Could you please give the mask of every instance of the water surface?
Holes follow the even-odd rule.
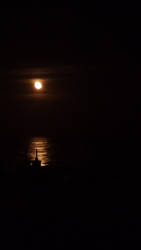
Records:
[[[58,167],[56,166],[73,167],[77,167],[86,166],[88,159],[88,142],[87,138],[83,138],[61,137],[57,137],[35,136],[26,136],[20,136],[1,137],[1,146],[2,164],[1,166],[5,169],[12,170],[16,168],[23,168],[26,155],[30,160],[34,160],[36,155],[36,148],[38,152],[38,158],[41,162],[42,167],[46,166],[49,167],[53,166]]]

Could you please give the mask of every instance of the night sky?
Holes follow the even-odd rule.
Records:
[[[116,8],[112,11],[107,7],[100,8],[98,4],[94,10],[89,5],[89,10],[83,6],[64,5],[59,7],[49,8],[1,8],[0,23],[1,34],[0,39],[0,109],[1,115],[0,119],[1,125],[4,131],[24,131],[37,134],[44,133],[52,135],[57,134],[105,135],[118,135],[122,134],[126,135],[132,133],[136,130],[136,102],[135,87],[136,81],[140,82],[139,65],[140,47],[138,30],[141,22],[136,14],[133,10],[129,9],[125,12],[123,7],[122,9]],[[41,93],[37,94],[33,87],[33,80],[40,79],[44,82],[44,87]],[[139,96],[138,98],[138,108],[140,105]]]

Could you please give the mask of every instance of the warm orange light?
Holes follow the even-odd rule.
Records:
[[[38,81],[36,81],[34,86],[35,86],[36,89],[39,90],[42,88],[42,83]]]

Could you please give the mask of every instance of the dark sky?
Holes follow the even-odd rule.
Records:
[[[136,82],[140,80],[140,24],[139,15],[131,8],[127,9],[113,6],[103,6],[103,8],[98,5],[94,8],[83,6],[64,5],[64,6],[49,8],[9,8],[1,9],[0,18],[0,28],[1,32],[0,41],[0,99],[1,125],[4,131],[21,131],[39,133],[41,132],[51,134],[77,134],[96,135],[129,134],[136,130],[137,113],[136,112]],[[33,89],[32,81],[37,78],[41,78],[44,83],[44,89],[41,95],[37,95]],[[138,86],[138,109],[140,109],[140,83]]]
[[[7,56],[10,64],[15,65],[24,64],[33,65],[41,65],[53,63],[69,63],[72,61],[80,61],[82,57],[87,55],[82,53],[85,42],[82,40],[86,40],[86,34],[85,32],[88,20],[84,12],[80,13],[82,12],[78,9],[71,8],[56,8],[13,8],[1,9],[1,30],[2,34],[1,39],[1,45],[3,58],[2,63],[8,65]]]

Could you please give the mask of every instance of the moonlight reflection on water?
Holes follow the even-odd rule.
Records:
[[[36,148],[38,152],[38,158],[41,162],[42,166],[48,166],[49,162],[49,143],[47,139],[48,138],[40,137],[34,137],[30,140],[28,150],[28,156],[30,160],[34,160],[36,155]]]

